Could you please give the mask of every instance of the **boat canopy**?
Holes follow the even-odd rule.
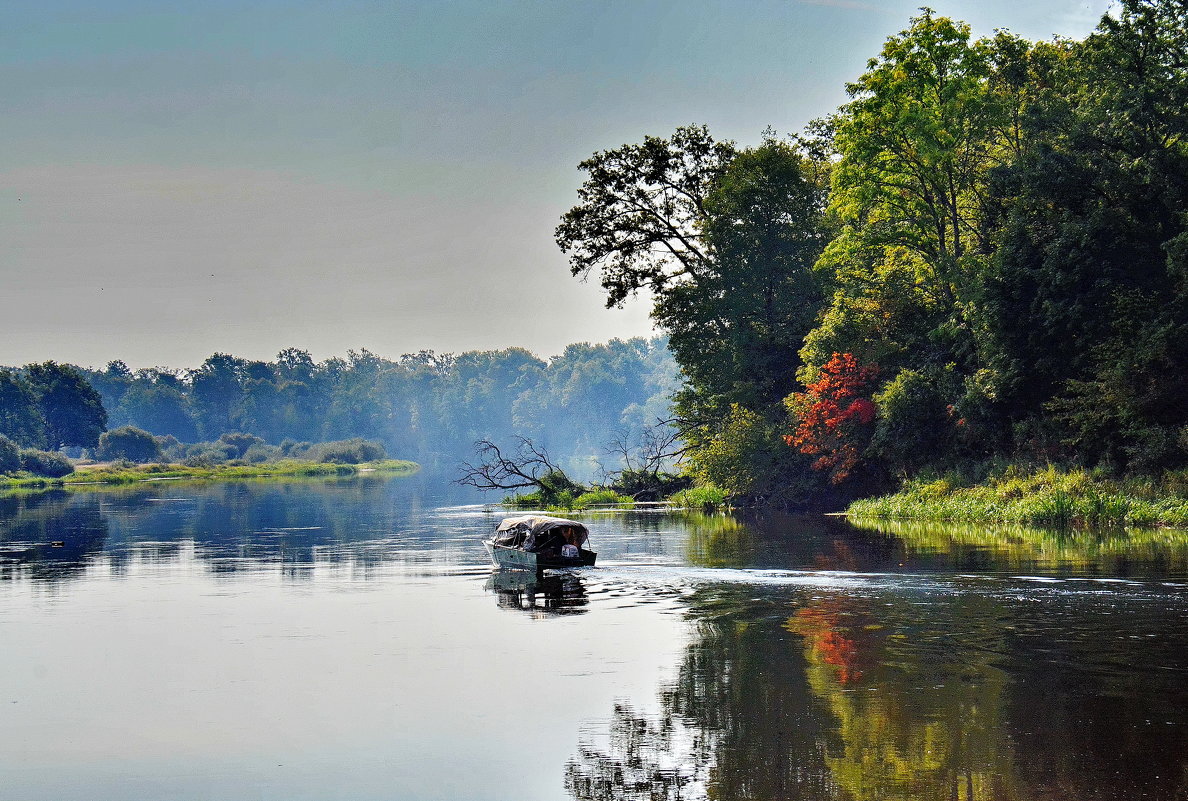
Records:
[[[588,540],[589,535],[587,529],[581,522],[549,516],[532,515],[517,517],[505,518],[496,529],[495,544],[513,547],[542,547],[552,538],[562,538],[581,548]]]

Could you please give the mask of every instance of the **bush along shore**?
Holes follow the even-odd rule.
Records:
[[[252,465],[229,463],[207,467],[195,467],[162,463],[155,465],[127,465],[117,462],[110,465],[83,465],[63,477],[51,478],[24,472],[0,476],[0,491],[53,486],[78,486],[100,484],[134,484],[136,481],[236,479],[298,478],[316,475],[356,475],[363,473],[413,474],[422,468],[416,462],[393,458],[351,466],[333,462],[317,462],[286,459],[276,462],[265,462]]]
[[[0,490],[57,486],[72,486],[100,484],[122,484],[158,480],[207,480],[355,475],[362,473],[411,474],[419,470],[418,463],[402,460],[386,460],[357,464],[348,464],[285,459],[274,462],[252,464],[232,462],[207,466],[162,463],[148,464],[117,463],[94,465],[80,465],[72,472],[64,476],[51,477],[34,475],[26,471],[0,476]]]
[[[208,480],[213,479],[252,479],[309,477],[313,475],[355,475],[366,473],[412,474],[422,468],[416,462],[399,459],[389,459],[352,465],[330,462],[317,462],[286,459],[281,461],[260,463],[256,465],[229,463],[207,467],[194,467],[164,463],[153,465],[127,465],[117,462],[110,465],[83,465],[63,477],[51,478],[24,472],[0,476],[0,491],[53,486],[77,486],[99,484],[133,484],[139,481],[158,481],[168,479]]]
[[[71,459],[61,452],[24,448],[0,434],[0,490],[84,484],[117,484],[166,479],[214,479],[352,475],[360,472],[413,473],[420,468],[415,462],[388,459],[383,444],[358,438],[317,443],[287,441],[277,446],[267,444],[262,438],[241,432],[226,432],[215,441],[184,444],[171,437],[158,437],[141,429],[127,426],[102,433],[93,453],[82,452],[101,460]]]
[[[623,493],[612,487],[595,487],[577,494],[566,490],[553,494],[546,499],[545,494],[539,491],[526,494],[505,497],[501,504],[518,509],[542,509],[554,512],[588,511],[635,508],[638,498]],[[662,498],[660,502],[674,509],[688,509],[705,512],[730,508],[730,498],[725,491],[713,486],[701,486],[684,489]],[[656,503],[652,498],[646,498],[647,502]]]
[[[1168,471],[1158,477],[1118,479],[1083,470],[1049,467],[1029,472],[1011,467],[980,482],[964,482],[954,477],[910,480],[898,494],[854,501],[846,511],[854,519],[925,520],[993,524],[1009,524],[1062,529],[1101,529],[1167,527],[1188,528],[1188,471]]]

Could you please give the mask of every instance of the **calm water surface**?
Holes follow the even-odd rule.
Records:
[[[861,529],[834,518],[759,517],[641,512],[588,515],[600,567],[535,579],[492,572],[479,541],[503,514],[441,480],[418,478],[211,484],[159,483],[135,487],[0,497],[0,799],[972,799],[1188,799],[1188,541],[1165,532],[1116,537],[906,526]]]

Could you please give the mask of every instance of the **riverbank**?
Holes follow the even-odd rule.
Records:
[[[1020,525],[1059,528],[1087,528],[1164,527],[1188,528],[1188,472],[1169,472],[1158,478],[1109,479],[1083,470],[1065,471],[1050,467],[1030,473],[1009,469],[980,483],[963,485],[950,479],[909,482],[902,491],[891,495],[856,501],[849,506],[847,514],[854,519],[921,520]]]
[[[378,472],[388,474],[412,474],[421,469],[417,463],[404,460],[387,460],[358,464],[323,463],[297,460],[283,460],[278,462],[254,464],[231,464],[200,467],[177,464],[145,464],[123,465],[113,464],[80,466],[74,472],[59,478],[38,477],[25,473],[0,477],[0,491],[27,488],[31,489],[60,486],[107,484],[121,484],[168,479],[205,480],[317,476],[347,476],[361,473]]]
[[[562,513],[612,508],[619,509],[631,509],[636,507],[637,501],[629,495],[622,494],[611,488],[602,487],[575,496],[567,492],[559,493],[555,502],[546,503],[539,492],[515,496],[506,496],[502,501],[502,505],[515,509],[542,509],[549,512]],[[673,509],[690,509],[707,512],[730,508],[729,494],[716,487],[704,486],[686,489],[668,496],[657,502],[646,502],[653,506],[665,505]]]

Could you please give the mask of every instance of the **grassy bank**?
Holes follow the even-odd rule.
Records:
[[[566,512],[587,510],[594,508],[612,506],[622,508],[629,508],[634,505],[634,501],[630,496],[622,495],[610,489],[597,489],[575,495],[568,491],[558,492],[551,502],[545,501],[540,492],[505,497],[502,502],[505,506],[520,509],[540,509],[553,512]]]
[[[1188,532],[1168,528],[1140,528],[1084,531],[1073,529],[1056,530],[1018,525],[910,520],[884,520],[868,518],[855,518],[850,521],[859,528],[895,538],[905,550],[904,556],[909,557],[960,553],[966,549],[990,551],[997,564],[1011,570],[1062,569],[1083,573],[1098,571],[1114,575],[1124,575],[1137,563],[1163,566],[1171,573],[1181,573],[1188,568]]]
[[[386,460],[356,465],[290,460],[276,462],[255,464],[231,464],[197,467],[174,464],[112,465],[81,466],[69,475],[59,478],[46,478],[23,473],[0,476],[0,490],[96,484],[125,484],[146,481],[171,479],[200,480],[215,480],[251,478],[318,476],[347,476],[365,472],[379,472],[389,474],[413,474],[420,468],[415,462],[400,460]]]
[[[539,492],[503,498],[502,505],[520,509],[541,509],[553,512],[579,511],[603,508],[633,509],[636,502],[632,497],[608,488],[599,488],[577,495],[567,492],[558,493],[553,502],[545,502]],[[663,499],[664,503],[673,508],[707,511],[729,508],[730,504],[729,493],[714,486],[702,486],[680,491]]]
[[[1011,468],[978,484],[964,485],[952,479],[909,482],[900,493],[854,502],[846,511],[853,518],[949,521],[971,523],[998,523],[1057,528],[1188,527],[1188,472],[1170,472],[1157,479],[1111,479],[1080,470],[1063,470],[1049,468],[1027,473]]]

